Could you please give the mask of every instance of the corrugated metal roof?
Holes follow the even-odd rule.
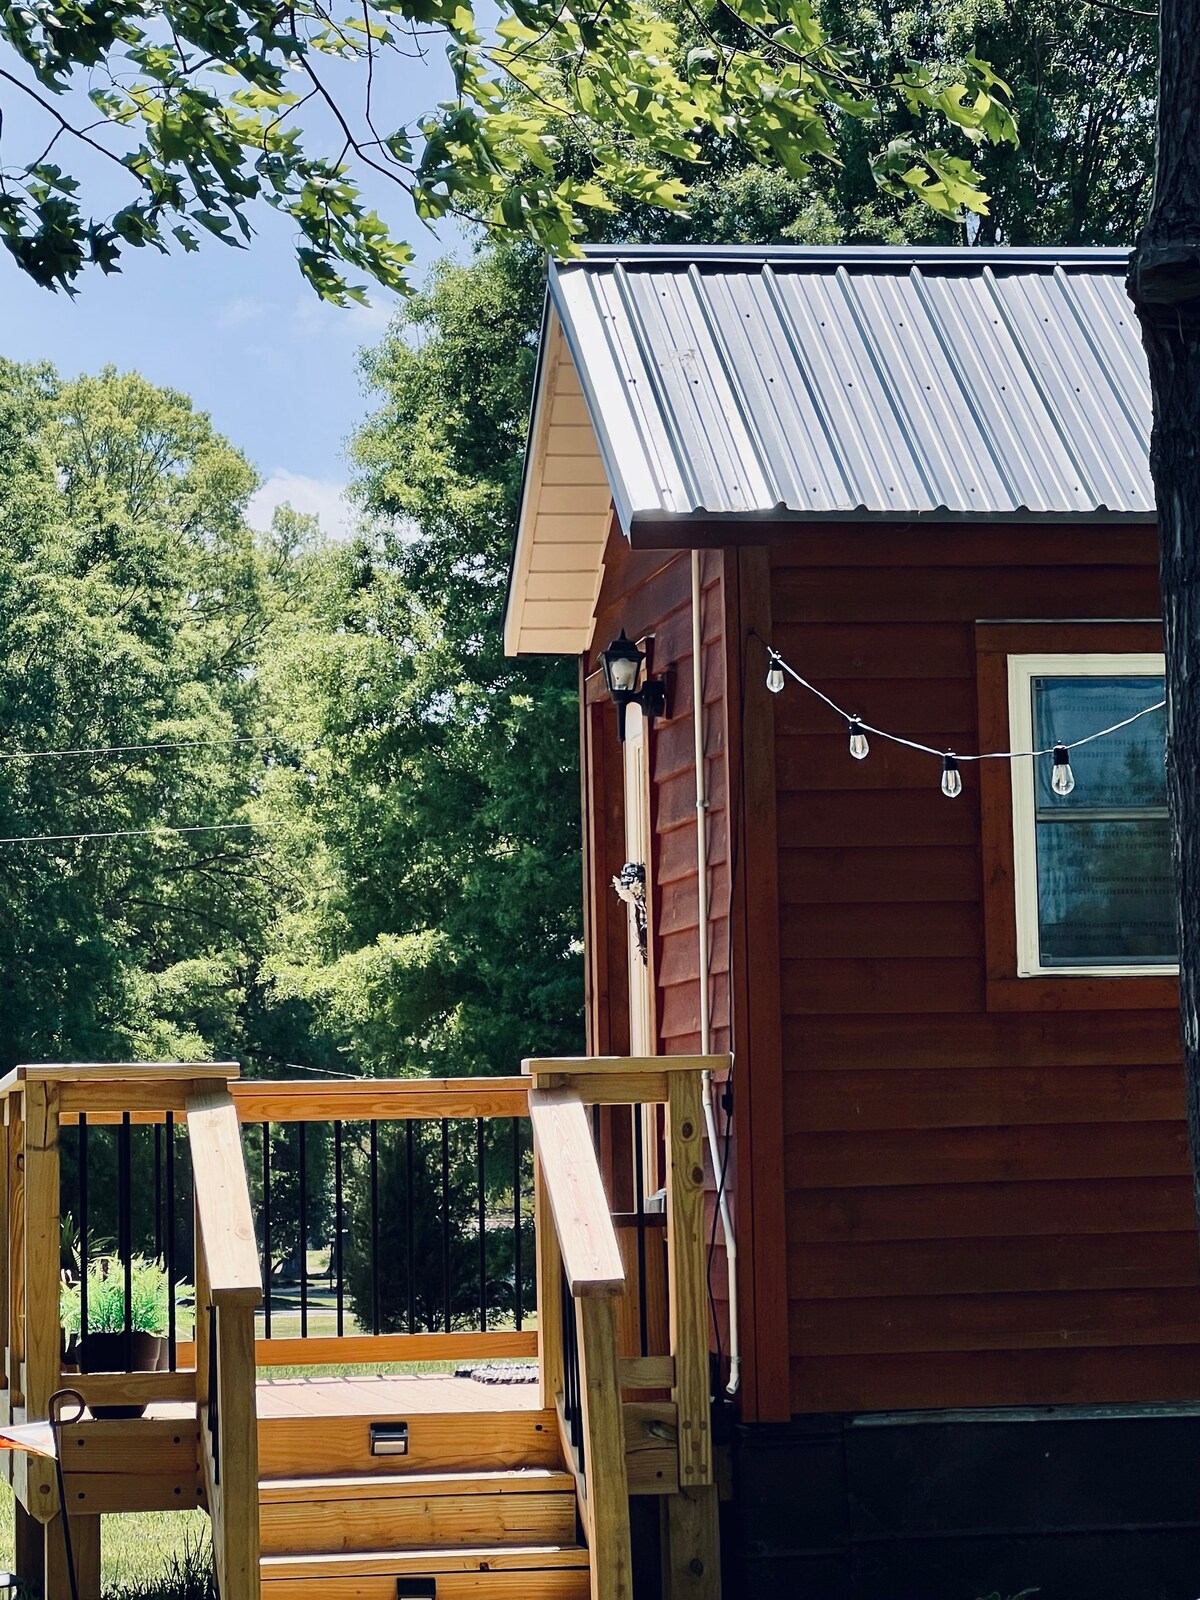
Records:
[[[591,247],[583,260],[553,266],[549,290],[586,397],[620,520],[626,531],[664,520],[770,516],[803,519],[942,517],[1023,520],[1086,516],[1147,520],[1154,506],[1148,463],[1151,395],[1138,330],[1124,287],[1125,251],[758,248],[645,248]]]

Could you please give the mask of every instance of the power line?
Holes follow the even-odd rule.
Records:
[[[250,736],[237,736],[222,739],[183,741],[163,741],[154,743],[117,745],[60,749],[0,752],[0,761],[34,760],[80,756],[101,756],[118,754],[206,748],[223,748],[240,745],[255,745],[265,748],[282,744],[282,740]],[[298,748],[308,751],[316,746],[308,745]]]
[[[257,822],[231,823],[212,825],[161,825],[152,828],[4,837],[0,839],[0,845],[59,842],[72,842],[154,836],[164,834],[182,835],[271,828],[281,826],[282,820]]]

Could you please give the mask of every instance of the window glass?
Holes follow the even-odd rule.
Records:
[[[1069,753],[1076,786],[1070,795],[1057,795],[1051,787],[1052,762],[1046,757],[1035,762],[1035,815],[1040,965],[1044,967],[1163,966],[1178,960],[1163,756],[1164,712],[1158,711],[1139,718],[1128,727]],[[1038,748],[1075,741],[1132,715],[1163,696],[1163,679],[1150,677],[1046,677],[1032,678],[1034,740]]]

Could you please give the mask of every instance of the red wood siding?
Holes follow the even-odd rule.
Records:
[[[599,652],[624,628],[633,639],[654,633],[649,670],[668,681],[668,717],[653,723],[649,734],[650,806],[653,846],[651,954],[658,1042],[663,1053],[696,1053],[699,1049],[698,867],[694,741],[690,554],[665,552],[631,553],[620,532],[613,532],[607,553],[592,650],[584,671],[589,675],[600,670]],[[706,777],[708,796],[710,999],[713,1050],[727,1050],[729,1042],[729,840],[725,746],[722,564],[718,555],[705,554],[702,567]],[[621,805],[623,773],[617,741],[615,712],[605,699],[595,707],[602,724],[603,760],[589,752],[590,812],[596,816]],[[612,895],[609,882],[624,860],[620,832],[609,828],[609,860],[595,862],[593,877],[598,893]],[[614,1004],[628,1005],[624,987],[613,985]],[[613,1023],[610,1032],[619,1037],[623,1024]]]
[[[844,725],[792,683],[773,703],[778,832],[791,1409],[798,1412],[1193,1399],[1200,1385],[1200,1266],[1188,1171],[1177,1015],[1170,1006],[1141,1010],[988,1009],[979,769],[967,765],[960,800],[942,797],[936,760],[874,739],[866,762],[849,758]],[[850,528],[791,539],[770,549],[773,640],[791,663],[852,712],[942,748],[978,749],[977,620],[1154,618],[1160,610],[1151,530],[940,529],[881,532]],[[755,670],[747,693],[763,693]]]
[[[628,1042],[628,994],[624,969],[625,911],[611,891],[611,879],[624,860],[622,758],[616,735],[616,713],[597,681],[601,650],[624,628],[631,639],[653,634],[648,669],[668,682],[667,715],[649,730],[650,813],[652,844],[649,893],[650,955],[656,1047],[666,1054],[697,1053],[700,1048],[699,923],[690,552],[631,552],[619,530],[609,540],[592,650],[585,663],[584,794],[589,916],[589,1037],[600,1048],[620,1051]],[[709,995],[712,1051],[730,1049],[730,839],[727,760],[724,561],[719,553],[706,553],[701,564],[705,770],[708,804]],[[721,1350],[728,1352],[727,1284],[720,1245],[713,1254],[712,1289],[718,1313]],[[736,1152],[730,1150],[730,1194],[736,1191]],[[710,1219],[715,1185],[709,1162]]]

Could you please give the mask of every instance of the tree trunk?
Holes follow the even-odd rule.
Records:
[[[1179,905],[1181,998],[1189,1131],[1197,1209],[1200,1214],[1200,916],[1200,557],[1200,0],[1161,0],[1159,97],[1155,183],[1150,215],[1134,252],[1129,283],[1148,359],[1153,405],[1151,468],[1157,503],[1166,661],[1167,719],[1167,784]]]

